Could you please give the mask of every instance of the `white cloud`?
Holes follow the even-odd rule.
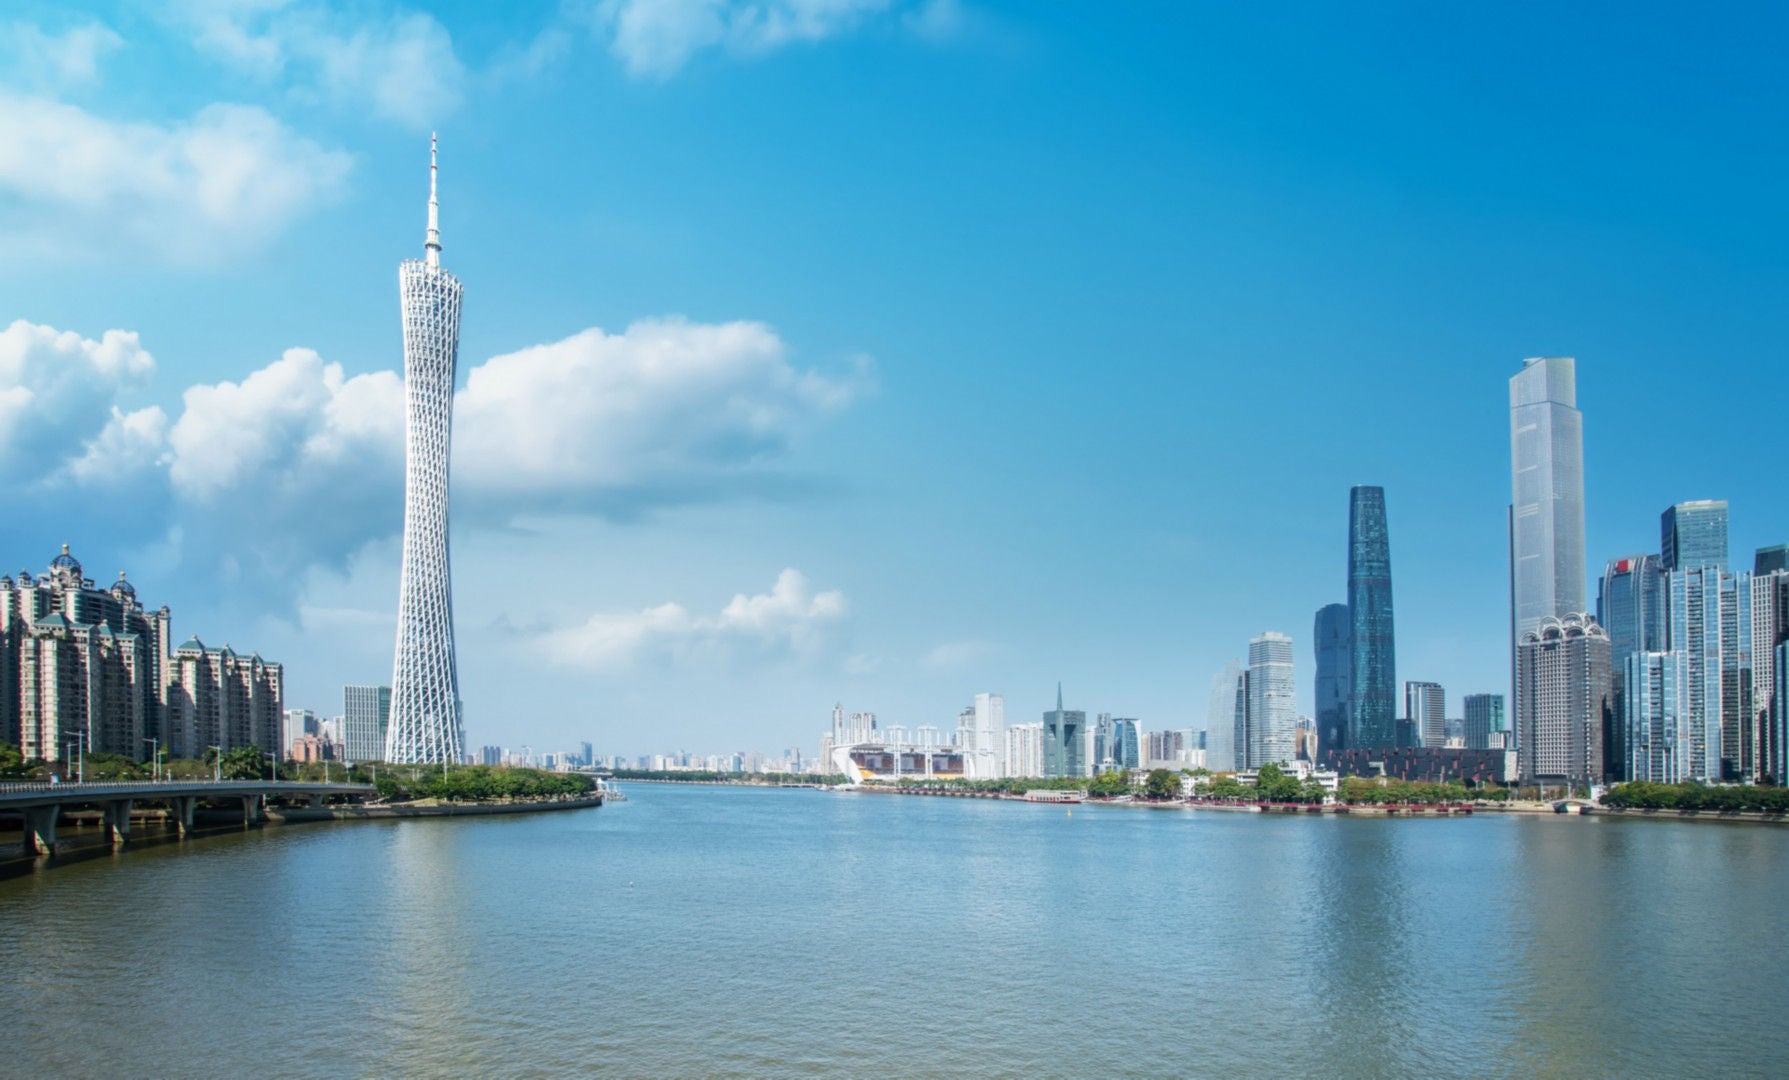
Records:
[[[678,72],[694,55],[716,47],[737,55],[760,55],[793,43],[816,42],[855,31],[867,22],[896,11],[904,12],[903,23],[912,31],[934,37],[949,32],[956,24],[957,5],[941,0],[727,0],[600,0],[591,12],[591,24],[633,76],[665,78]]]
[[[341,569],[366,545],[395,535],[401,528],[405,405],[401,378],[392,370],[350,377],[310,349],[293,349],[241,380],[189,387],[173,418],[154,405],[130,410],[130,397],[145,390],[155,363],[133,334],[111,330],[97,341],[20,321],[0,335],[0,475],[81,501],[81,493],[129,491],[135,527],[178,531],[180,560],[214,569],[262,597],[296,593],[310,568]],[[473,368],[456,402],[453,495],[456,518],[505,525],[516,515],[561,512],[632,516],[645,507],[718,498],[778,481],[777,464],[803,428],[872,388],[866,361],[840,379],[794,368],[777,333],[760,323],[700,324],[668,319],[637,322],[618,335],[593,329],[554,343],[499,356]],[[723,613],[726,627],[742,632],[780,624],[781,584],[768,598],[741,597]]]
[[[787,451],[790,440],[810,417],[840,409],[872,386],[866,365],[841,380],[791,367],[784,343],[770,327],[756,322],[705,324],[670,319],[639,321],[617,335],[594,328],[560,341],[495,357],[471,371],[456,404],[455,466],[468,489],[498,499],[549,505],[582,504],[656,484],[698,485]]]
[[[123,40],[115,31],[97,21],[72,26],[59,34],[47,32],[35,24],[15,22],[0,26],[0,63],[4,63],[9,81],[44,88],[63,88],[89,85],[98,80],[100,59],[123,46]]]
[[[461,102],[466,73],[447,30],[429,14],[403,12],[357,21],[331,12],[324,5],[283,0],[186,0],[170,9],[174,20],[192,32],[194,46],[244,74],[289,85],[297,96],[326,101],[338,107],[370,106],[376,115],[422,129],[452,113]]]
[[[53,99],[0,93],[0,227],[8,231],[15,251],[43,257],[106,254],[136,249],[178,261],[204,261],[260,243],[336,191],[350,164],[349,157],[296,135],[265,111],[249,106],[213,104],[187,120],[167,125],[109,120]]]
[[[112,329],[96,340],[19,320],[0,332],[0,475],[9,486],[41,486],[91,453],[102,453],[97,447],[117,419],[116,400],[147,385],[156,365],[151,354],[143,348],[136,334]]]
[[[827,626],[840,620],[848,610],[844,595],[835,590],[814,593],[800,571],[783,569],[769,594],[737,595],[715,615],[698,617],[679,604],[668,603],[636,612],[593,614],[584,624],[539,634],[536,640],[547,656],[564,665],[597,669],[624,667],[638,659],[656,656],[684,660],[697,656],[725,657],[735,645],[748,645],[762,650],[810,653],[820,645]]]

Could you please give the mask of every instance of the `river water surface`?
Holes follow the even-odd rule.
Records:
[[[20,1076],[932,1075],[1008,1077],[1124,1075],[1293,1076],[1781,1076],[1788,1073],[1789,829],[1760,825],[1489,814],[1458,821],[1306,818],[755,789],[633,785],[625,804],[540,815],[289,826],[138,850],[0,882],[0,959],[6,973],[7,1027],[0,1074]]]

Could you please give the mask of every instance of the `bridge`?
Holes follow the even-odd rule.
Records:
[[[20,815],[25,854],[47,855],[55,852],[57,823],[66,809],[98,807],[113,845],[122,845],[130,835],[132,813],[138,802],[163,803],[182,837],[193,829],[195,811],[201,800],[240,801],[245,826],[263,820],[268,798],[279,797],[315,806],[336,795],[365,800],[377,791],[367,784],[239,780],[207,781],[125,781],[78,783],[0,783],[0,812],[14,811]]]

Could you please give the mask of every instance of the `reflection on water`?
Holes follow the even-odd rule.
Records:
[[[306,825],[137,850],[0,883],[0,953],[11,976],[12,1023],[3,1072],[24,1075],[437,1075],[603,1073],[626,1075],[1321,1075],[1325,1076],[1778,1074],[1787,1044],[1772,1011],[1789,985],[1781,970],[1789,834],[1766,826],[1489,815],[1458,821],[1320,819],[849,795],[789,790],[634,787],[625,805],[537,816]]]

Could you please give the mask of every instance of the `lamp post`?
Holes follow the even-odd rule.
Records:
[[[159,781],[160,777],[159,770],[159,742],[158,738],[152,737],[148,737],[141,740],[151,742],[152,746],[152,780]]]
[[[84,783],[84,749],[87,736],[85,732],[78,732],[73,736],[72,743],[76,748],[77,766],[77,783]],[[64,752],[70,744],[70,740],[64,739]]]

